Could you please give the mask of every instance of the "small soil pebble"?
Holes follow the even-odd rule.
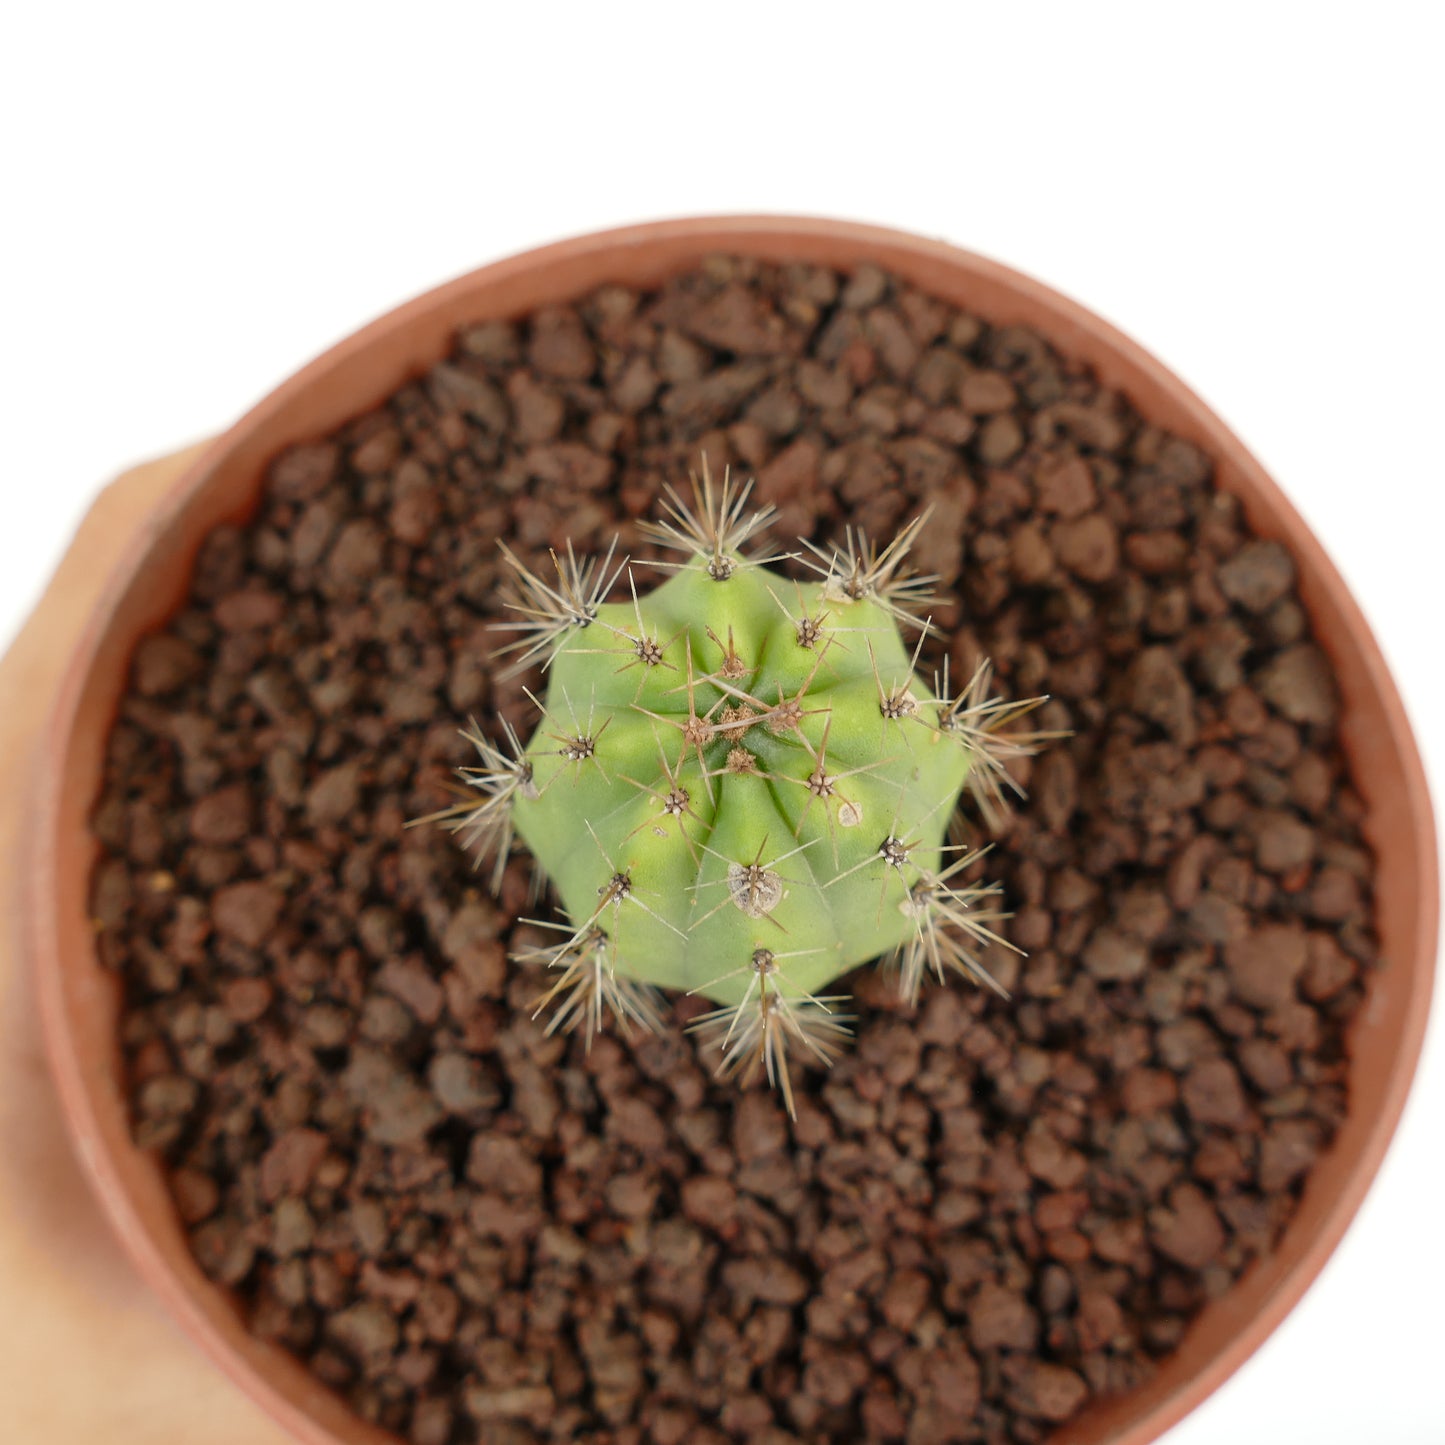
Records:
[[[1272,1249],[1347,1106],[1346,1032],[1374,967],[1371,860],[1336,730],[1339,690],[1296,595],[1296,562],[1213,486],[1210,461],[1027,329],[961,313],[873,267],[850,274],[717,257],[649,292],[611,285],[570,305],[467,329],[446,361],[328,438],[275,459],[251,520],[212,535],[178,615],[137,648],[94,813],[93,915],[101,958],[119,973],[133,1135],[164,1164],[197,1260],[261,1336],[292,1352],[365,1420],[411,1444],[1037,1443],[1099,1398],[1143,1383],[1199,1310]],[[540,670],[511,677],[491,656],[505,612],[498,538],[544,577],[552,548],[596,556],[618,534],[642,587],[664,576],[636,523],[706,459],[750,476],[781,510],[778,551],[843,544],[850,528],[877,542],[931,506],[913,562],[939,577],[919,669],[967,674],[986,656],[1004,697],[1050,694],[1036,724],[1057,737],[1023,775],[1032,797],[989,819],[965,803],[958,836],[991,847],[1007,941],[988,954],[1011,994],[931,982],[912,1009],[869,968],[844,981],[856,1036],[830,1071],[794,1066],[795,1123],[765,1086],[739,1091],[684,1029],[701,1000],[668,1000],[661,1034],[548,1035],[534,1008],[546,981],[510,955],[538,944],[527,857],[513,856],[497,894],[446,830],[405,824],[448,806],[467,716],[529,732]]]
[[[1293,559],[1285,548],[1277,542],[1256,540],[1246,542],[1217,569],[1219,591],[1251,613],[1263,613],[1288,593],[1294,584],[1296,571]]]

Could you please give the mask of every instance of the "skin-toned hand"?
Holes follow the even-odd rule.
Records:
[[[13,900],[0,914],[0,1438],[32,1445],[284,1445],[290,1438],[189,1344],[152,1298],[120,1251],[75,1160],[46,1070],[32,986],[18,944],[18,912]],[[129,471],[104,491],[85,520],[43,598],[0,665],[0,887],[15,889],[32,755],[63,667],[111,569],[148,512],[200,450],[196,448]]]

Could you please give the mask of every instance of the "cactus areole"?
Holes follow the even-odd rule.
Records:
[[[766,1073],[792,1106],[788,1059],[828,1064],[847,1035],[847,997],[828,992],[835,980],[871,959],[895,968],[903,996],[915,1001],[925,975],[956,972],[992,984],[974,954],[995,937],[994,889],[962,880],[978,855],[948,841],[960,795],[969,786],[986,806],[999,803],[1008,759],[1032,751],[1042,736],[1000,730],[1034,704],[990,700],[983,666],[959,696],[949,696],[946,670],[931,689],[917,673],[931,582],[906,570],[920,517],[881,551],[854,533],[841,553],[802,547],[817,580],[793,581],[746,552],[770,519],[772,508],[746,512],[748,488],[715,487],[705,468],[688,505],[669,488],[665,519],[644,531],[682,557],[648,590],[625,563],[555,559],[555,579],[540,579],[503,548],[516,574],[512,650],[524,666],[544,660],[546,685],[535,732],[525,746],[511,729],[500,746],[474,726],[468,733],[481,758],[460,775],[481,797],[439,815],[480,855],[492,855],[497,888],[511,847],[520,840],[551,884],[566,920],[541,924],[557,941],[518,954],[521,962],[547,968],[538,1013],[551,1011],[550,1028],[658,1027],[658,988],[705,997],[717,1006],[695,1025],[718,1035],[724,1075]]]

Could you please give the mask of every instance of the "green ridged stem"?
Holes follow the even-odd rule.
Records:
[[[696,558],[635,602],[601,604],[589,626],[572,628],[550,662],[543,719],[525,749],[531,783],[513,798],[512,821],[579,932],[593,926],[607,934],[608,964],[622,978],[737,1005],[757,985],[752,960],[759,949],[777,956],[778,990],[785,996],[821,995],[833,980],[917,935],[912,889],[941,871],[946,832],[974,756],[946,729],[888,610],[869,598],[849,599],[828,582],[796,584],[755,564],[737,564],[725,580],[714,580],[705,558]],[[727,709],[750,705],[759,718],[722,731]],[[830,797],[809,789],[821,758],[835,789]],[[715,732],[691,742],[684,729],[694,715]],[[800,640],[800,623],[822,624],[810,647]],[[725,677],[729,640],[736,658]]]

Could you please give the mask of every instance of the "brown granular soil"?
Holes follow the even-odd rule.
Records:
[[[364,1416],[421,1445],[463,1442],[1037,1442],[1099,1395],[1130,1388],[1178,1343],[1192,1314],[1272,1246],[1346,1107],[1345,1031],[1372,957],[1369,856],[1335,739],[1336,687],[1298,601],[1289,553],[1250,534],[1233,499],[1213,490],[1209,457],[1154,427],[1029,330],[991,327],[868,268],[851,275],[719,259],[649,295],[608,287],[574,307],[464,332],[451,359],[330,440],[278,458],[253,521],[210,536],[185,610],[138,650],[93,824],[104,848],[93,887],[100,948],[128,987],[124,1033],[137,1141],[163,1154],[197,1257],[263,1336],[284,1343]],[[506,960],[529,901],[528,860],[514,857],[497,903],[447,834],[404,824],[444,804],[465,716],[530,724],[521,686],[493,670],[501,536],[541,568],[549,545],[646,551],[633,524],[704,455],[751,475],[782,516],[774,534],[840,541],[848,523],[879,539],[931,504],[916,563],[941,576],[954,677],[988,654],[1007,694],[1051,693],[1041,725],[1073,731],[1032,764],[1029,802],[1001,829],[987,869],[1005,884],[1022,961],[1000,950],[988,961],[1013,998],[933,986],[914,1011],[861,971],[856,1045],[830,1073],[800,1072],[795,1126],[769,1092],[720,1086],[685,1023],[698,1001],[680,1000],[659,1037],[548,1040],[530,1014],[540,981]]]

